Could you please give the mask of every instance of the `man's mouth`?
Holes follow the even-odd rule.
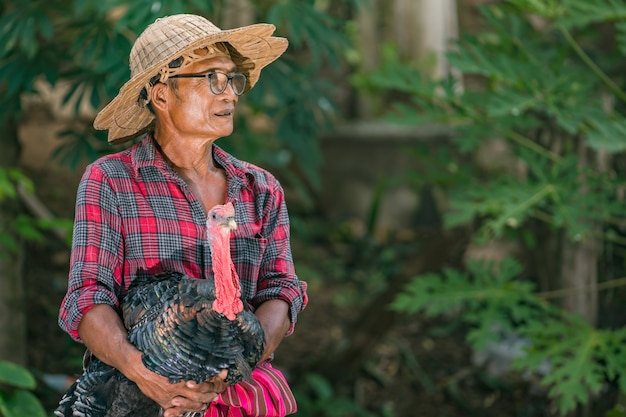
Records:
[[[220,117],[230,117],[233,115],[233,111],[231,110],[227,110],[223,111],[220,112],[214,114],[217,116]]]

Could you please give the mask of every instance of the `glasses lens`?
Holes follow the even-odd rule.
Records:
[[[238,73],[232,76],[231,84],[235,93],[235,94],[239,95],[243,94],[244,91],[246,86],[246,76],[243,74]]]
[[[231,85],[236,95],[240,95],[244,92],[246,83],[246,79],[245,75],[237,73],[230,77],[223,73],[219,72],[215,72],[208,75],[211,90],[214,94],[218,95],[223,93],[225,91],[230,79]]]
[[[223,93],[225,90],[228,82],[228,78],[226,74],[218,72],[212,73],[208,75],[210,86],[212,92],[217,95]]]

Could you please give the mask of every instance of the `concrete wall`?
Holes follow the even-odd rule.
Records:
[[[333,135],[322,138],[322,148],[324,156],[322,205],[328,216],[335,221],[351,223],[357,233],[363,230],[374,201],[377,184],[384,179],[389,185],[384,190],[383,198],[379,209],[376,233],[401,232],[415,227],[418,221],[417,217],[422,190],[407,182],[408,175],[418,169],[417,153],[417,145],[426,143],[434,145],[440,144],[449,137],[449,132],[444,127],[436,126],[404,127],[375,122],[359,122],[340,126]]]

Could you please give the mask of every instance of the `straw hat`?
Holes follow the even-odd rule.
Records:
[[[154,23],[148,26],[135,42],[130,53],[130,66],[131,78],[121,88],[117,96],[97,114],[93,127],[99,130],[108,130],[108,143],[122,143],[149,130],[154,120],[154,116],[139,97],[142,88],[150,88],[149,79],[160,74],[162,83],[181,68],[167,68],[170,62],[180,57],[185,57],[183,67],[190,63],[210,56],[199,56],[194,52],[219,42],[227,43],[230,47],[230,55],[240,71],[247,76],[247,89],[252,88],[259,78],[260,72],[263,68],[278,58],[286,50],[288,43],[286,39],[272,36],[276,26],[269,24],[256,24],[228,30],[222,30],[203,17],[189,14],[180,14],[157,19]]]

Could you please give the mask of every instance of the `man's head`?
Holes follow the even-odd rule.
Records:
[[[162,146],[165,137],[188,138],[206,140],[213,140],[230,135],[233,131],[235,111],[239,96],[245,91],[246,76],[237,72],[237,66],[229,56],[222,54],[211,55],[207,53],[207,58],[185,65],[181,70],[164,82],[157,82],[150,90],[148,98],[155,114],[155,137]]]
[[[170,16],[159,19],[145,29],[135,42],[130,54],[131,79],[121,88],[117,96],[97,115],[94,125],[96,129],[109,130],[109,142],[121,143],[142,133],[151,127],[154,117],[148,106],[152,87],[159,82],[163,83],[181,73],[188,73],[184,69],[197,62],[220,56],[227,57],[236,65],[238,73],[244,74],[246,78],[245,91],[253,87],[258,80],[261,70],[280,56],[287,49],[287,39],[271,36],[276,28],[271,24],[257,24],[229,30],[221,30],[206,19],[200,16],[183,14]],[[174,81],[174,89],[176,79],[171,79],[170,86]],[[237,80],[228,80],[231,84]]]
[[[176,78],[195,77],[197,75],[181,74],[181,72],[186,72],[183,70],[196,62],[221,57],[232,59],[228,43],[219,42],[199,49],[185,56],[180,56],[168,63],[167,68],[162,68],[158,74],[154,75],[140,91],[139,102],[146,106],[150,112],[154,113],[150,96],[151,91],[155,84],[160,82],[164,83],[169,81],[171,87],[176,91],[177,85]],[[244,87],[247,84],[247,74],[240,73],[244,81]],[[246,91],[244,88],[239,95]],[[219,90],[216,94],[221,93]]]

